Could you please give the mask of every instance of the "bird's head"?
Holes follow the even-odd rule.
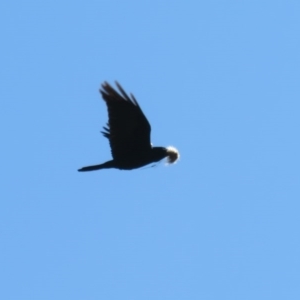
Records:
[[[166,157],[167,157],[167,163],[170,164],[175,163],[179,158],[179,153],[177,149],[171,146],[167,147],[154,147],[152,148],[152,152],[153,162],[157,162]]]

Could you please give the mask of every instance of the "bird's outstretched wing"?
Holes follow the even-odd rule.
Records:
[[[138,103],[133,95],[128,96],[117,81],[116,85],[120,93],[119,93],[110,85],[106,82],[104,82],[100,91],[104,100],[106,103],[108,111],[109,120],[106,127],[104,127],[103,135],[109,139],[112,155],[114,159],[120,159],[147,151],[151,148],[150,137],[151,127],[147,119],[143,113]]]

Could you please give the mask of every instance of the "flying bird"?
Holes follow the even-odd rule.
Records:
[[[113,159],[101,164],[81,168],[77,171],[91,171],[108,168],[114,168],[122,170],[130,170],[142,167],[148,164],[157,162],[167,157],[167,162],[171,164],[176,162],[179,157],[179,153],[175,147],[152,147],[150,140],[151,127],[147,119],[134,96],[130,93],[130,98],[125,92],[119,83],[115,81],[118,91],[105,81],[100,90],[101,95],[107,106],[109,120],[102,133],[109,141],[111,152]]]

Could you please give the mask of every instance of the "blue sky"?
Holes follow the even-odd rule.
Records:
[[[135,1],[29,1],[5,1],[0,3],[1,41],[1,149],[0,266],[0,299],[57,299],[89,300],[194,299],[244,299],[300,299],[300,205],[299,144],[300,76],[300,1]],[[156,167],[130,171],[108,170],[86,173],[76,172],[79,167],[103,162],[110,159],[109,145],[99,132],[107,120],[106,108],[98,92],[101,82],[118,80],[125,90],[134,94],[152,125],[152,144],[159,146],[176,145],[182,155],[178,164],[166,167],[162,162]]]

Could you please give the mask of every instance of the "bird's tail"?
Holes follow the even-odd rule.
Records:
[[[102,164],[91,166],[84,167],[80,169],[78,169],[79,172],[92,171],[98,170],[101,169],[110,168],[114,168],[115,166],[115,164],[113,160],[109,161],[108,161]]]

